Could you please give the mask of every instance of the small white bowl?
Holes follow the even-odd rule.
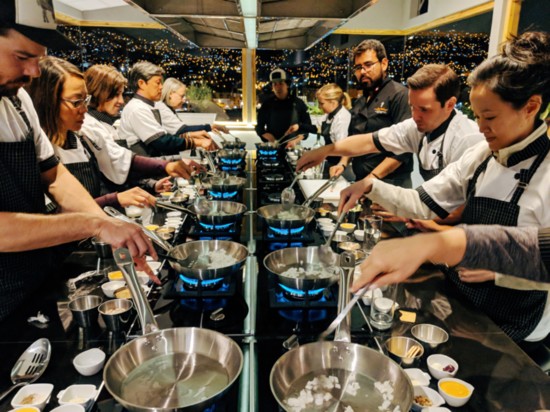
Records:
[[[332,231],[332,229],[326,229],[322,228],[321,230],[324,236],[327,238],[331,235]]]
[[[76,384],[68,387],[64,390],[60,391],[57,396],[59,404],[62,405],[78,405],[86,410],[90,408],[93,404],[93,400],[97,393],[97,389],[94,385],[86,384]]]
[[[318,224],[320,225],[325,223],[328,224],[334,224],[334,222],[331,218],[321,217],[316,219]]]
[[[417,403],[413,400],[412,410],[416,412],[424,411],[428,408],[434,407],[438,407],[444,404],[445,402],[444,398],[434,390],[428,387],[422,386],[415,386],[414,389],[414,397],[423,396],[427,398],[431,401],[431,405],[424,406]]]
[[[106,297],[113,298],[114,296],[115,291],[126,285],[126,281],[110,281],[101,285],[101,288]]]
[[[7,412],[40,412],[40,409],[36,407],[32,406],[24,406],[22,407],[18,407],[10,410]]]
[[[430,373],[435,379],[439,379],[451,377],[457,373],[459,366],[455,360],[448,356],[440,354],[434,354],[427,357],[427,363],[428,369]],[[452,366],[455,370],[449,371],[442,370],[448,366]]]
[[[342,230],[338,230],[335,232],[335,236],[337,237],[340,236],[342,237],[347,236],[347,232],[346,232]]]
[[[382,297],[383,295],[381,288],[377,288],[373,290],[369,290],[363,295],[362,299],[364,304],[368,306],[370,306],[372,302],[373,297]]]
[[[353,233],[357,241],[361,241],[361,243],[364,239],[364,231],[362,230],[355,230]]]
[[[53,390],[53,384],[42,383],[40,384],[29,384],[21,388],[12,399],[11,404],[13,408],[30,407],[34,407],[43,410],[45,406],[49,401]]]
[[[431,378],[431,377],[428,373],[424,372],[420,369],[416,368],[408,368],[403,370],[405,371],[411,380],[413,386],[428,386],[430,382]]]
[[[138,282],[142,285],[146,285],[149,281],[150,279],[148,275],[143,271],[137,271]]]
[[[142,216],[144,212],[144,208],[137,206],[132,205],[125,207],[125,213],[128,217],[133,218],[138,218]]]
[[[468,402],[471,397],[474,390],[474,386],[462,380],[454,378],[444,378],[438,381],[438,389],[439,393],[450,406],[454,407],[458,407],[462,406]],[[465,387],[468,393],[464,396],[456,396],[449,394],[442,389],[442,383],[443,385],[447,382],[453,382],[461,385]]]
[[[352,223],[341,223],[339,227],[339,230],[341,230],[348,234],[351,233],[353,233],[356,228],[356,224]]]
[[[106,356],[104,352],[98,348],[94,348],[83,352],[76,356],[73,360],[73,364],[76,369],[81,375],[86,376],[90,376],[95,374],[99,372],[102,368],[104,364]]]
[[[53,409],[49,412],[85,412],[86,410],[82,405],[78,404],[64,404]]]
[[[173,217],[178,218],[182,216],[182,212],[180,211],[171,211],[166,214],[167,218]]]

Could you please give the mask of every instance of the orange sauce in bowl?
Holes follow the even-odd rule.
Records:
[[[470,390],[464,385],[458,382],[452,381],[446,381],[440,383],[441,390],[442,390],[449,395],[459,398],[463,398],[470,395]]]

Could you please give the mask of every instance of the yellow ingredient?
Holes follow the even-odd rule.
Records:
[[[16,409],[17,411],[18,412],[34,412],[39,409],[35,409],[30,407],[21,407]]]
[[[132,297],[129,289],[125,287],[115,291],[115,297],[121,299],[131,299]]]
[[[109,272],[108,275],[109,280],[123,280],[123,275],[121,271],[112,271],[114,272]]]
[[[349,223],[342,223],[341,226],[341,228],[346,229],[351,229],[355,227],[355,224]]]
[[[452,381],[447,381],[439,383],[442,390],[449,395],[459,398],[463,398],[468,396],[470,394],[470,390],[464,385],[458,382]]]
[[[158,229],[160,227],[157,225],[149,225],[145,226],[145,228],[151,231],[154,231]]]

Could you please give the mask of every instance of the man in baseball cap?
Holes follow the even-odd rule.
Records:
[[[279,68],[277,68],[270,73],[270,82],[274,83],[275,82],[286,82],[287,80],[287,75],[285,71]]]
[[[54,10],[52,0],[3,0],[0,10],[0,28],[5,29],[12,29],[17,31],[33,41],[47,48],[56,49],[71,49],[77,46],[57,30],[57,25],[55,21]]]

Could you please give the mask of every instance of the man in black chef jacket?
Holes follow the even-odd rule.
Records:
[[[289,90],[290,83],[286,72],[279,68],[274,70],[270,74],[270,80],[272,85],[273,95],[267,98],[258,111],[256,132],[263,141],[272,142],[279,140],[284,136],[289,134],[291,125],[295,127],[291,130],[295,130],[297,134],[312,133],[316,133],[316,128],[312,126],[310,117],[306,105],[301,99],[290,95]]]
[[[75,46],[57,30],[53,17],[51,1],[4,0],[0,9],[0,113],[0,241],[0,335],[6,336],[13,327],[14,318],[25,319],[24,315],[36,315],[36,310],[41,308],[40,303],[44,288],[55,264],[52,246],[96,236],[116,247],[126,247],[139,262],[138,267],[145,265],[144,255],[148,253],[156,257],[154,249],[139,227],[106,216],[88,193],[55,157],[52,146],[42,130],[30,98],[23,87],[40,74],[38,62],[46,53],[46,47],[57,48],[70,48]],[[61,213],[54,215],[46,215],[45,192],[58,204]]]
[[[352,116],[349,131],[350,136],[358,134],[373,132],[400,122],[411,117],[408,101],[408,92],[406,87],[388,77],[387,70],[389,64],[385,48],[379,40],[368,39],[361,42],[353,51],[353,64],[352,69],[359,86],[363,90],[363,94],[354,104],[350,112]],[[411,173],[413,169],[413,160],[411,154],[394,155],[388,154],[369,154],[352,159],[352,167],[357,180],[363,179],[369,174],[386,182],[403,187],[412,187]],[[342,163],[342,172],[346,165]]]

